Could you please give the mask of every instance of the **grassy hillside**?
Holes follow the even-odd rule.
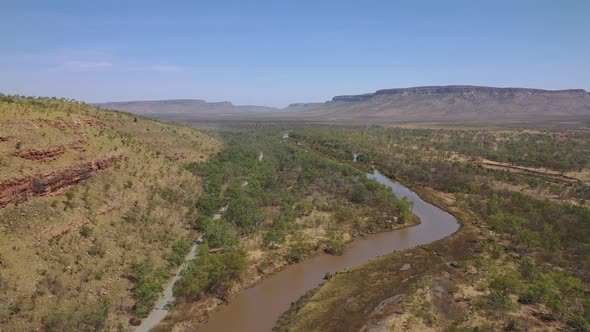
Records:
[[[20,331],[38,329],[54,331],[107,329],[128,329],[130,318],[143,316],[175,262],[169,258],[174,242],[194,237],[186,222],[196,214],[193,207],[201,194],[201,180],[185,169],[185,164],[205,161],[222,146],[218,141],[193,129],[165,124],[123,113],[100,111],[86,105],[62,100],[21,98],[2,96],[0,100],[0,294],[0,331]],[[135,273],[140,266],[151,287],[139,289]]]

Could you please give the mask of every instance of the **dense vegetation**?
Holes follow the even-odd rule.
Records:
[[[246,258],[243,252],[239,251],[228,251],[216,254],[210,254],[206,245],[200,247],[198,257],[190,263],[185,271],[182,279],[175,285],[174,294],[184,300],[198,300],[206,293],[211,293],[221,296],[225,295],[232,286],[234,280],[238,279],[246,270]]]
[[[239,279],[245,271],[245,258],[247,249],[259,249],[279,255],[266,255],[267,259],[259,264],[262,270],[271,265],[296,262],[319,248],[333,254],[341,254],[345,249],[345,240],[357,234],[386,230],[392,227],[387,221],[395,216],[400,224],[411,220],[410,207],[407,201],[398,199],[386,188],[368,179],[363,172],[292,145],[280,139],[279,128],[229,129],[216,132],[227,146],[216,158],[205,164],[189,164],[188,169],[204,179],[205,196],[196,204],[202,215],[194,220],[193,226],[203,233],[206,245],[199,249],[199,257],[190,264],[182,280],[175,287],[175,295],[186,300],[200,299],[205,292],[223,297],[231,288],[231,281]],[[305,234],[304,229],[325,228],[325,234],[315,238]],[[247,239],[259,239],[260,248],[246,248],[241,244]],[[223,252],[208,255],[207,250]]]

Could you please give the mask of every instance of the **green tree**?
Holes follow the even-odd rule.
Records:
[[[259,207],[254,199],[243,194],[232,201],[225,214],[226,218],[231,222],[238,226],[243,232],[249,233],[256,230],[260,221],[262,220],[262,216]]]

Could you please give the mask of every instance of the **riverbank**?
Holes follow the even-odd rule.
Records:
[[[299,263],[293,264],[281,258],[277,264],[268,265],[260,255],[259,250],[254,250],[249,253],[251,267],[246,277],[232,289],[231,293],[225,298],[221,299],[214,296],[208,296],[196,302],[182,303],[175,304],[173,310],[151,330],[155,332],[173,330],[178,331],[191,331],[197,329],[204,324],[214,315],[219,311],[224,309],[227,304],[231,304],[234,299],[243,292],[247,291],[273,277],[277,274],[294,265],[302,264],[309,260],[316,258],[320,255],[325,255],[335,257],[326,253],[326,247],[319,244],[321,239],[316,239],[318,243],[311,245]],[[417,217],[413,216],[408,221],[402,224],[392,224],[389,229],[376,233],[370,233],[370,231],[350,233],[345,234],[347,250],[349,250],[351,244],[358,240],[363,240],[370,236],[403,229],[417,225],[421,222]],[[286,245],[284,250],[276,250],[270,251],[270,255],[280,257],[285,255]]]
[[[313,199],[314,209],[296,220],[293,225],[296,232],[286,235],[286,243],[281,245],[263,246],[264,227],[272,226],[273,222],[262,221],[263,233],[242,238],[240,246],[248,253],[250,269],[237,285],[228,292],[203,297],[197,302],[175,305],[175,312],[158,326],[158,330],[194,330],[207,320],[204,330],[270,330],[281,314],[289,308],[289,304],[322,282],[323,277],[365,262],[370,259],[393,251],[431,242],[451,234],[458,228],[456,219],[447,213],[423,201],[411,190],[391,181],[377,172],[369,176],[386,186],[380,188],[360,179],[363,175],[341,164],[346,164],[372,171],[370,167],[348,161],[326,161],[326,155],[308,151],[300,144],[290,144],[284,141],[278,144],[273,140],[269,148],[257,148],[256,155],[262,150],[267,151],[278,149],[298,159],[281,157],[290,165],[291,170],[282,168],[277,170],[290,191],[297,182],[296,173],[302,181],[303,188],[317,188],[306,193]],[[346,204],[337,209],[329,208],[334,199],[348,198],[351,192],[347,184],[369,188],[354,202],[363,204]],[[343,256],[315,255],[320,252],[340,253],[342,249],[335,250],[334,243],[348,242],[357,239]],[[418,209],[428,223],[413,227],[407,227],[416,224],[417,220],[408,208],[414,202],[413,210]],[[391,188],[397,197],[409,197],[396,205],[407,207],[401,210],[391,209]],[[262,312],[252,327],[247,324],[256,316],[251,308],[261,308]],[[312,183],[298,169],[314,170]],[[240,180],[239,188],[250,188],[249,181]],[[235,326],[218,326],[220,321],[240,324]],[[319,160],[303,168],[292,167],[298,164],[309,164],[309,160]],[[339,188],[330,197],[326,188]],[[274,288],[267,285],[285,278]],[[269,205],[268,213],[277,213]],[[264,165],[257,157],[256,166]],[[334,170],[329,173],[325,172],[326,167]],[[333,177],[342,172],[344,177]],[[287,265],[294,262],[303,262],[295,265]],[[227,318],[227,311],[234,312]],[[258,292],[255,297],[247,295]],[[217,166],[213,174],[217,176]],[[292,255],[296,247],[297,255]],[[233,154],[225,158],[232,159]],[[378,232],[397,230],[392,232]]]
[[[389,320],[407,315],[401,305],[405,296],[411,289],[416,288],[423,277],[429,275],[439,279],[437,283],[441,296],[437,300],[435,310],[442,312],[451,320],[456,318],[460,311],[455,306],[454,300],[448,296],[446,287],[450,279],[460,279],[465,277],[466,271],[456,262],[471,258],[478,249],[478,241],[486,237],[475,226],[476,220],[472,214],[456,205],[448,195],[428,188],[413,188],[426,201],[451,213],[462,223],[461,229],[449,237],[424,245],[385,255],[344,272],[339,273],[320,287],[310,291],[296,302],[291,307],[279,320],[274,329],[278,331],[328,331],[361,330],[365,328],[385,328]],[[427,330],[429,326],[423,326],[416,329]]]
[[[407,197],[413,204],[413,210],[422,222],[418,226],[372,235],[354,242],[348,251],[342,256],[319,255],[308,259],[299,264],[292,265],[255,286],[241,292],[230,302],[229,306],[225,306],[215,313],[207,323],[200,327],[199,331],[221,331],[230,330],[253,331],[265,331],[270,330],[282,313],[289,308],[290,302],[295,301],[307,291],[316,287],[323,282],[323,277],[332,275],[390,252],[428,243],[449,235],[455,232],[458,227],[457,220],[451,215],[424,201],[415,193],[397,183],[393,183],[376,171],[370,177],[387,186],[399,197]],[[190,329],[185,320],[182,330]]]
[[[472,143],[465,132],[384,130],[377,128],[347,129],[324,127],[295,129],[293,136],[313,147],[342,158],[348,158],[354,151],[384,171],[427,197],[417,185],[439,196],[441,203],[430,202],[451,211],[443,205],[453,205],[472,213],[473,218],[461,218],[466,225],[472,224],[478,243],[469,255],[458,256],[446,249],[423,262],[394,261],[404,256],[394,255],[375,264],[367,263],[357,269],[368,269],[373,274],[365,278],[335,278],[297,303],[275,328],[281,330],[344,330],[437,331],[508,330],[513,331],[590,330],[590,311],[588,305],[588,272],[587,247],[588,231],[587,188],[576,181],[559,181],[539,169],[519,168],[531,164],[531,160],[543,160],[546,164],[551,162],[546,152],[554,146],[554,134],[543,135],[532,141],[528,135],[508,135],[504,137],[482,132],[478,138],[473,137],[474,147],[465,148]],[[476,161],[486,157],[485,149],[492,146],[498,159],[523,163],[516,168],[483,165]],[[328,297],[358,286],[363,292],[360,297],[370,304],[352,309],[345,303],[358,301],[353,297],[338,296],[334,306]],[[560,140],[563,148],[554,152],[565,160],[574,160],[576,138]],[[397,274],[415,267],[417,274],[410,280],[396,278]],[[440,242],[461,248],[463,243],[453,237]],[[449,264],[436,266],[440,254]],[[365,317],[352,314],[356,309],[365,312]],[[393,279],[391,284],[379,283],[379,279]],[[470,155],[471,159],[461,158],[457,151]],[[383,287],[393,289],[396,293],[383,293]],[[398,282],[405,283],[407,287],[395,289]],[[388,267],[393,264],[398,266],[398,272]],[[501,150],[501,145],[514,147]],[[466,226],[458,234],[466,232]]]

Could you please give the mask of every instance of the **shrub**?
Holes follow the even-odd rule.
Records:
[[[206,215],[201,215],[195,219],[191,222],[191,226],[196,230],[201,232],[205,232],[207,228],[208,225],[214,222],[211,217],[205,216]]]
[[[206,196],[202,198],[198,201],[196,205],[199,210],[205,215],[212,215],[218,211],[222,206],[223,202],[222,201],[219,197],[213,195],[211,196]]]
[[[131,264],[130,269],[129,279],[133,282],[134,286],[132,290],[133,297],[136,302],[133,308],[133,313],[138,317],[146,317],[158,298],[164,281],[169,277],[169,273],[162,273],[161,269],[154,271],[150,261],[147,260],[141,263],[135,262]]]
[[[219,295],[223,294],[231,287],[232,283],[244,273],[246,269],[246,254],[241,251],[230,251],[217,254],[209,254],[207,245],[203,245],[199,247],[198,258],[189,264],[182,277],[174,286],[174,295],[179,298],[186,300],[198,300],[204,293],[211,293]]]
[[[274,229],[272,229],[266,233],[263,238],[263,243],[265,247],[270,247],[274,246],[279,245],[285,242],[285,236],[280,232]]]
[[[308,247],[306,242],[302,235],[298,233],[293,235],[292,240],[289,251],[284,258],[290,263],[296,263],[301,261],[304,257],[306,253]]]
[[[502,275],[494,278],[490,283],[490,289],[501,292],[507,294],[512,293],[521,288],[522,284],[518,279],[512,276],[508,275]]]
[[[50,332],[56,331],[54,332],[95,331],[99,331],[103,330],[110,311],[111,303],[109,299],[103,299],[100,303],[83,306],[76,305],[66,310],[62,308],[52,308],[49,312],[42,320],[44,330]]]
[[[339,255],[337,256],[344,254],[346,247],[346,243],[343,241],[332,236],[327,240],[325,242],[326,247],[325,251],[330,254],[335,255]]]
[[[350,201],[354,203],[360,204],[364,203],[367,199],[369,192],[366,187],[359,184],[358,184],[356,185],[355,185],[350,195]]]
[[[491,309],[505,309],[510,307],[511,303],[510,298],[504,292],[498,291],[492,291],[489,296],[488,301],[488,303]]]
[[[88,251],[88,254],[91,256],[97,256],[104,257],[105,253],[106,255],[106,250],[105,246],[102,242],[98,241],[95,241],[91,246]]]
[[[259,208],[255,200],[243,194],[232,201],[226,212],[226,218],[231,222],[238,226],[242,230],[247,233],[255,231],[260,221],[263,219]]]
[[[212,220],[206,225],[204,231],[205,235],[205,239],[210,247],[219,248],[231,249],[237,247],[239,243],[235,226],[224,219],[220,219],[214,221]]]
[[[79,231],[80,235],[86,238],[87,238],[91,235],[93,231],[92,227],[88,226],[89,225],[85,225],[81,227]]]
[[[190,242],[183,240],[179,240],[174,242],[172,246],[172,253],[166,257],[170,265],[175,267],[181,265],[184,261],[185,256],[190,252],[191,246]]]

